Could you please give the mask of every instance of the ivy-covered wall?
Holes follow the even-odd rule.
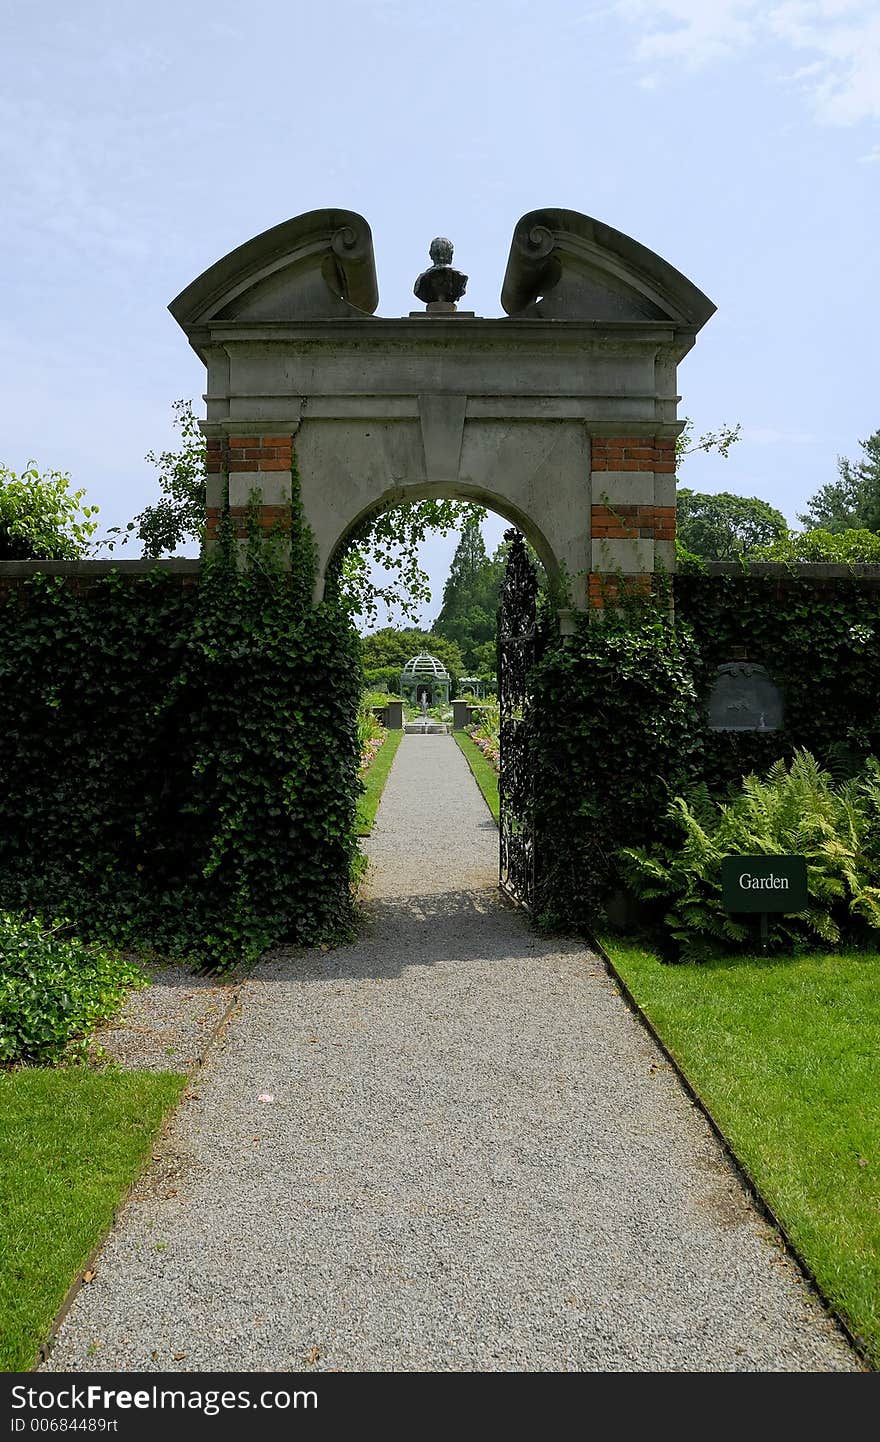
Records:
[[[230,537],[204,565],[0,567],[0,907],[68,921],[82,934],[223,966],[283,939],[307,944],[341,935],[351,924],[351,875],[358,758],[356,715],[360,682],[358,642],[345,613],[331,601],[312,607],[313,556],[304,536],[293,537],[290,565],[262,538],[243,567]],[[618,849],[648,842],[662,832],[669,797],[703,778],[718,792],[802,745],[838,765],[880,748],[880,569],[761,567],[748,574],[733,566],[675,578],[676,624],[665,605],[637,601],[598,625],[581,618],[574,636],[550,649],[534,672],[539,915],[558,927],[590,928],[619,886]],[[716,666],[743,654],[768,668],[784,692],[786,725],[779,733],[712,733],[707,726],[707,701]]]
[[[0,907],[70,921],[81,934],[224,966],[282,940],[311,943],[337,936],[351,925],[350,885],[358,759],[356,720],[359,685],[357,642],[344,613],[328,602],[312,609],[310,557],[288,567],[265,544],[243,569],[224,546],[203,565],[197,586],[161,566],[142,575],[112,571],[85,584],[77,577],[40,574],[4,586],[0,602]]]
[[[575,634],[548,650],[532,674],[536,848],[536,913],[541,923],[557,929],[590,930],[619,886],[618,850],[655,834],[671,794],[689,781],[699,766],[701,742],[694,677],[694,658],[687,634],[680,634],[658,607],[632,605],[624,617],[608,611],[601,624],[580,617]]]
[[[853,767],[866,753],[880,754],[880,568],[765,565],[746,572],[737,565],[719,565],[675,577],[675,624],[669,621],[668,596],[629,603],[622,615],[607,610],[601,624],[580,621],[575,635],[549,651],[534,672],[538,914],[556,927],[588,930],[602,919],[620,887],[619,848],[646,844],[665,834],[665,811],[671,796],[702,780],[720,796],[750,771],[764,771],[775,760],[805,746],[832,769]],[[738,658],[763,664],[784,692],[785,728],[777,732],[715,732],[708,729],[708,700],[717,667]]]
[[[694,678],[699,704],[699,721],[702,727],[716,667],[737,658],[763,664],[782,691],[784,706],[784,729],[772,733],[705,732],[703,770],[707,782],[717,790],[751,770],[762,770],[780,756],[790,757],[795,748],[806,747],[825,763],[834,756],[880,754],[880,567],[753,565],[749,571],[730,563],[710,565],[701,573],[679,574],[674,581],[677,620],[690,629],[696,644]]]

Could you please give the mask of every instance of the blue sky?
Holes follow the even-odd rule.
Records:
[[[604,3],[337,0],[331,8],[271,0],[114,3],[0,0],[4,84],[0,96],[0,167],[4,300],[0,347],[0,460],[66,469],[101,507],[104,525],[122,524],[154,496],[154,480],[143,454],[171,443],[170,403],[203,393],[203,371],[165,306],[204,267],[244,240],[289,216],[326,204],[360,211],[373,228],[382,314],[405,314],[432,236],[449,234],[470,281],[466,303],[480,315],[500,314],[500,287],[513,227],[520,214],[544,204],[577,208],[634,236],[690,276],[719,306],[680,371],[681,409],[700,431],[741,420],[744,436],[727,462],[694,456],[682,472],[687,485],[762,495],[793,519],[807,498],[880,422],[877,247],[880,170],[880,6],[871,0],[610,0]],[[438,603],[454,539],[431,541],[425,556]],[[493,544],[504,525],[492,521],[486,533]]]

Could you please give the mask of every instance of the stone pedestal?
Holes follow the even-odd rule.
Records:
[[[453,715],[453,730],[462,730],[470,723],[471,709],[470,703],[463,700],[454,700],[452,703]]]

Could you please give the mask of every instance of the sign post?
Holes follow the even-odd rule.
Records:
[[[759,914],[762,949],[767,950],[769,913],[796,913],[806,909],[808,902],[807,866],[805,857],[788,855],[728,856],[721,861],[722,904],[729,913]]]

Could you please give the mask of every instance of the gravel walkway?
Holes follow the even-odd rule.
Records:
[[[248,982],[222,1043],[213,1051],[98,1262],[96,1280],[80,1293],[47,1364],[49,1369],[242,1370],[856,1370],[853,1355],[751,1205],[705,1124],[597,961],[577,943],[535,937],[495,890],[497,833],[453,738],[410,736],[399,749],[369,846],[372,862],[367,923],[357,944],[331,952],[276,952]]]
[[[190,1072],[200,1063],[215,1031],[233,1001],[239,984],[201,975],[182,965],[150,964],[145,967],[151,983],[149,987],[128,992],[120,1012],[95,1033],[93,1051],[127,1070],[139,1069]]]

